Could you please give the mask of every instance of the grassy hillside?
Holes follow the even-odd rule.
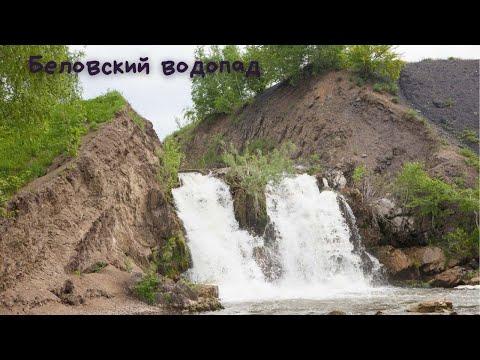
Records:
[[[113,119],[116,112],[124,108],[127,102],[118,91],[112,91],[93,99],[81,101],[73,105],[58,105],[51,119],[33,127],[0,127],[0,179],[0,204],[6,200],[20,188],[33,179],[44,175],[47,171],[48,167],[57,156],[75,156],[82,136],[96,129],[99,124]],[[142,120],[132,114],[132,118],[141,126],[143,126]]]

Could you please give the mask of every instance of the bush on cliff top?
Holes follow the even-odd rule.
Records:
[[[247,145],[242,155],[232,146],[230,150],[225,152],[223,156],[224,163],[229,167],[226,177],[227,183],[231,186],[233,190],[240,189],[253,198],[253,202],[254,210],[258,213],[264,209],[263,202],[266,185],[270,182],[277,182],[282,179],[282,174],[294,173],[294,164],[292,157],[295,150],[295,144],[289,143],[264,155],[260,149],[254,152],[250,152]]]

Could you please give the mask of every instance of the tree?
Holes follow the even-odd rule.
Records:
[[[400,58],[400,54],[395,52],[395,47],[391,45],[352,45],[347,47],[346,52],[347,63],[349,67],[361,77],[364,79],[368,79],[376,76],[384,78],[390,81],[394,81],[398,79],[404,63]]]
[[[213,73],[206,73],[205,77],[197,75],[192,80],[192,88],[191,92],[195,115],[197,119],[201,120],[210,115],[217,113],[229,113],[234,109],[243,104],[249,96],[249,92],[246,86],[245,75],[243,72],[232,71],[228,75],[225,68],[222,74],[219,69]],[[236,61],[242,61],[242,55],[238,46],[234,45],[229,45],[222,48],[217,45],[215,45],[206,50],[204,46],[196,49],[195,56],[197,60],[201,60],[205,65],[209,62],[215,62],[218,64],[222,61],[230,61],[230,66]]]
[[[60,103],[68,104],[77,99],[79,94],[78,79],[77,74],[48,75],[44,72],[30,73],[29,64],[29,57],[35,55],[42,55],[45,61],[55,61],[59,64],[64,61],[74,61],[79,54],[72,53],[66,45],[32,45],[12,46],[0,45],[0,126],[10,126],[16,128],[21,128],[31,125],[40,126],[48,120],[55,108]]]

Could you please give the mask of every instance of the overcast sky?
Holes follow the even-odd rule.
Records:
[[[166,60],[185,61],[189,66],[193,65],[195,45],[170,45],[140,46],[126,45],[122,46],[114,45],[73,45],[72,48],[84,50],[85,54],[84,61],[92,60],[105,61],[123,61],[138,62],[140,57],[149,57],[150,75],[132,74],[127,74],[89,76],[87,72],[82,72],[80,77],[83,88],[83,97],[87,99],[95,97],[104,93],[109,89],[119,90],[138,113],[152,122],[157,133],[161,139],[176,129],[175,116],[181,116],[184,108],[191,106],[190,93],[190,81],[189,72],[168,76],[164,76],[161,70],[161,62]],[[447,58],[451,56],[467,59],[480,59],[480,45],[399,45],[398,50],[406,61],[417,61],[427,58]]]

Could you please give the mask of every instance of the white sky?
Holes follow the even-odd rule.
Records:
[[[176,73],[170,76],[164,76],[161,70],[161,62],[167,60],[184,61],[191,67],[193,63],[195,45],[87,45],[72,45],[73,49],[85,51],[84,61],[93,60],[114,62],[112,60],[134,62],[138,63],[140,57],[149,57],[150,74],[112,74],[108,76],[101,74],[91,77],[85,70],[81,73],[80,77],[83,88],[83,97],[89,99],[105,93],[108,89],[120,91],[138,113],[152,122],[157,133],[161,139],[176,129],[175,116],[181,116],[184,108],[191,106],[190,93],[190,82],[189,71],[182,74]],[[406,61],[417,61],[427,58],[447,58],[451,56],[467,59],[480,59],[480,45],[399,45],[398,50]]]

